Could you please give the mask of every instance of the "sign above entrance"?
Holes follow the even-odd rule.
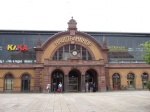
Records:
[[[84,37],[74,36],[65,36],[67,37],[63,37],[58,39],[54,42],[56,44],[54,45],[59,45],[63,43],[70,42],[72,43],[70,44],[74,44],[75,42],[79,42],[83,43],[88,46],[90,46],[92,44],[89,40],[82,38]]]

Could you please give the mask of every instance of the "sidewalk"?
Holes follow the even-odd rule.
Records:
[[[0,94],[0,112],[150,112],[150,92],[148,91],[118,91],[114,92],[106,92],[86,93],[18,93],[14,93]]]

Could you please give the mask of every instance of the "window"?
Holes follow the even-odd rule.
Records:
[[[13,78],[12,74],[7,74],[5,77],[5,82],[4,80],[5,84],[5,90],[13,90]]]
[[[69,45],[65,45],[61,47],[54,53],[53,60],[67,60],[70,56],[73,50],[76,50],[78,54],[77,55],[78,57],[84,60],[92,60],[92,58],[88,50],[83,47],[79,45],[73,44],[67,44]]]

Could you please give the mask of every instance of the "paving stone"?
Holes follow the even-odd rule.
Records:
[[[27,94],[21,93],[16,94],[10,93],[4,94],[0,94],[0,112],[128,112],[126,111],[133,112],[150,112],[150,92],[148,91],[117,91],[113,92],[106,92],[86,93],[61,93],[57,94],[52,93],[48,94],[42,93],[25,93]]]

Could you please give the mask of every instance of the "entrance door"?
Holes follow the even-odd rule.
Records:
[[[135,88],[134,75],[135,74],[129,73],[127,76],[127,80],[128,88]]]
[[[24,74],[22,77],[22,85],[21,90],[22,92],[26,92],[30,91],[30,76],[28,74]]]
[[[98,90],[98,85],[97,74],[95,70],[91,69],[90,69],[86,71],[85,76],[85,85],[87,83],[91,84],[89,83],[93,83],[94,86],[93,89],[94,92]]]
[[[120,78],[120,74],[116,73],[115,72],[112,76],[113,87],[115,91],[116,90],[120,89],[121,85]]]
[[[64,78],[62,77],[64,77],[63,73],[59,70],[57,70],[53,72],[52,75],[52,85],[51,83],[52,87],[52,92],[53,90],[53,83],[56,83],[57,87],[56,89],[57,89],[60,82],[62,83],[64,89]]]
[[[73,70],[69,72],[69,91],[79,91],[80,89],[80,72],[76,71],[77,70]]]

